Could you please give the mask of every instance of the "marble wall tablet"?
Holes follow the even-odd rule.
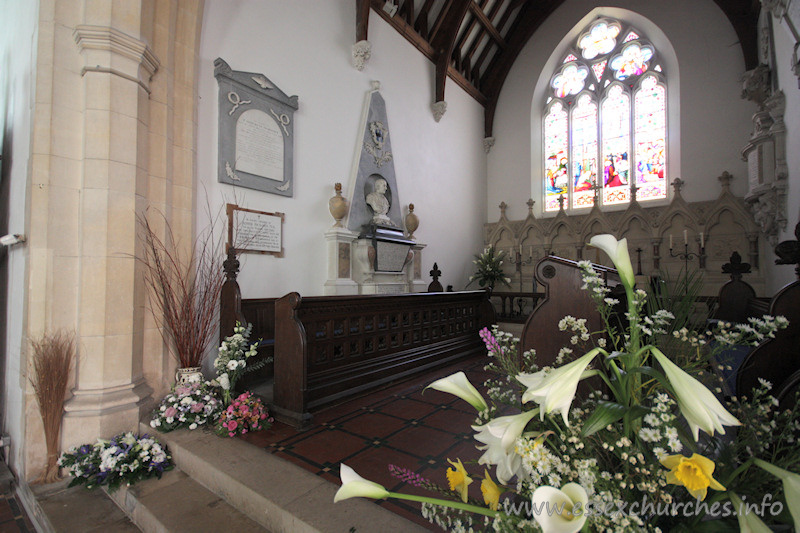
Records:
[[[298,109],[298,96],[289,97],[262,74],[232,70],[224,60],[218,57],[215,61],[215,74],[219,88],[219,99],[218,181],[248,188],[291,197],[293,192],[294,111]]]

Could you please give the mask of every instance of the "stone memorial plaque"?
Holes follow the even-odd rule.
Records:
[[[401,272],[407,259],[409,249],[409,245],[401,243],[377,240],[376,243],[376,271],[381,272]]]
[[[218,181],[244,187],[286,196],[293,196],[293,179],[294,111],[298,109],[298,96],[289,97],[262,74],[232,70],[224,60],[218,58],[215,62],[215,74],[219,87],[219,98]]]
[[[283,213],[270,213],[241,208],[233,204],[227,204],[228,226],[228,245],[242,252],[249,252],[275,255],[283,258],[282,235]]]

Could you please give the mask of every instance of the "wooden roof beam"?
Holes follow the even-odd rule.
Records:
[[[368,28],[370,8],[370,0],[356,0],[356,42],[363,41],[368,39]]]
[[[448,69],[459,29],[473,0],[450,0],[443,8],[443,13],[440,17],[441,22],[431,43],[435,56],[434,60],[435,66],[435,102],[444,102],[445,84],[448,73]]]
[[[497,42],[501,49],[505,48],[506,44],[505,40],[494,26],[482,9],[474,3],[470,3],[470,11],[486,30],[489,35]]]

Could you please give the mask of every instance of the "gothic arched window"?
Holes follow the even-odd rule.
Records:
[[[596,199],[602,206],[625,204],[631,201],[631,188],[635,188],[637,201],[666,199],[668,190],[666,181],[667,111],[666,82],[656,49],[635,30],[616,20],[600,19],[593,22],[575,41],[552,76],[543,112],[544,184],[544,211],[559,211],[562,200],[565,211],[592,207]]]

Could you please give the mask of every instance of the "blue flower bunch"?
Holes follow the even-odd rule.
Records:
[[[96,443],[77,446],[62,454],[57,462],[59,466],[66,469],[74,477],[69,486],[84,485],[89,489],[104,485],[112,492],[124,484],[129,486],[138,481],[152,477],[160,478],[164,472],[172,469],[174,464],[168,450],[157,441],[147,435],[139,436],[129,431],[118,435],[109,440],[99,439]]]

